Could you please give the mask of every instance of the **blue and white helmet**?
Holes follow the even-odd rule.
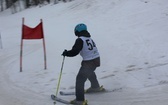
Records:
[[[87,31],[87,26],[85,24],[81,23],[79,24],[77,24],[74,30],[76,36],[77,35],[78,36],[77,34],[82,31]]]

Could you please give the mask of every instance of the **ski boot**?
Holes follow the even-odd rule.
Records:
[[[87,100],[82,101],[78,101],[75,99],[71,101],[70,100],[70,104],[77,105],[88,105],[88,104]]]
[[[103,86],[101,86],[97,88],[93,88],[91,87],[85,90],[85,93],[90,93],[103,92],[105,91],[105,87],[104,89]]]

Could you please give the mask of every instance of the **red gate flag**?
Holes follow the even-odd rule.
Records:
[[[41,22],[34,28],[32,28],[27,26],[23,24],[23,26],[22,29],[23,27],[22,32],[22,39],[42,39],[44,37],[43,32],[42,22]]]
[[[41,22],[34,28],[31,28],[25,25],[24,24],[24,18],[22,18],[22,34],[21,41],[20,56],[20,72],[22,72],[22,62],[23,48],[23,39],[29,39],[27,40],[34,39],[42,39],[43,41],[44,56],[44,69],[47,69],[47,65],[46,52],[45,41],[43,31],[43,23],[41,18]]]

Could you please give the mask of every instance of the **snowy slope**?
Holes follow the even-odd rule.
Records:
[[[66,4],[62,3],[55,5],[50,4],[42,7],[34,7],[12,15],[9,10],[0,13],[0,30],[2,37],[3,47],[0,51],[0,105],[51,105],[54,103],[50,98],[50,94],[55,94],[60,71],[61,67],[62,59],[61,55],[64,49],[71,49],[76,37],[73,32],[75,25],[81,22],[87,24],[88,29],[96,43],[101,55],[101,66],[96,72],[101,85],[108,89],[116,89],[116,91],[112,93],[93,95],[86,95],[86,99],[89,101],[89,105],[167,105],[168,101],[168,84],[168,35],[167,37],[168,29],[168,0],[74,0],[74,1]],[[43,59],[43,49],[41,40],[35,41],[24,41],[23,60],[23,72],[19,73],[19,61],[20,47],[21,31],[22,17],[25,17],[25,24],[29,26],[34,27],[43,19],[45,37],[47,52],[47,70],[44,70]],[[79,55],[74,58],[65,58],[65,62],[61,81],[60,90],[69,91],[74,91],[75,83],[75,77],[80,66],[81,58]],[[74,96],[70,96],[66,97],[58,96],[70,100],[76,97]],[[91,85],[87,80],[85,87],[86,89]],[[63,104],[57,103],[59,105]]]

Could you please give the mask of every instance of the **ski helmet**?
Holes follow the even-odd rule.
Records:
[[[81,23],[77,25],[76,26],[74,31],[76,32],[80,32],[85,30],[86,32],[87,30],[87,26],[85,24]]]

